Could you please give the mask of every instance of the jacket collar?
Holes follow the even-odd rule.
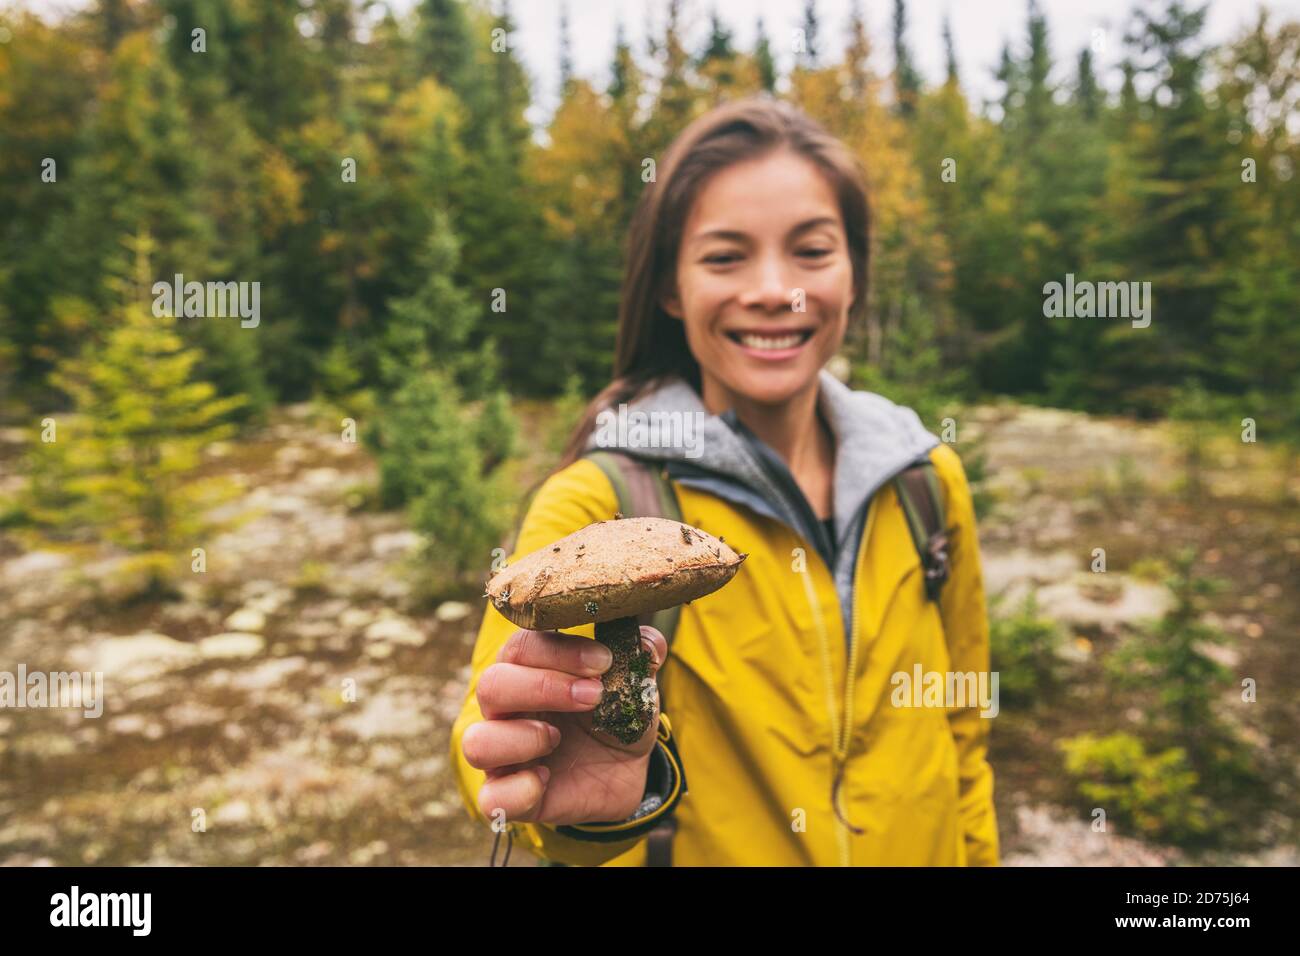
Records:
[[[780,514],[789,510],[782,502],[782,481],[774,480],[763,450],[772,456],[789,477],[786,465],[736,418],[733,409],[711,416],[692,386],[677,378],[627,405],[625,415],[613,408],[588,438],[587,449],[615,447],[642,458],[683,463],[685,472],[706,472],[734,480],[759,495]],[[834,512],[837,539],[842,540],[874,493],[901,470],[939,444],[939,439],[927,430],[916,413],[873,392],[851,390],[827,371],[820,371],[818,403],[835,437]],[[619,421],[628,425],[619,432]]]
[[[939,444],[939,439],[926,430],[916,412],[872,392],[852,390],[824,369],[819,374],[818,404],[835,438],[836,450],[833,489],[836,545],[831,545],[782,459],[736,418],[733,408],[712,416],[691,385],[678,377],[619,409],[605,409],[588,439],[586,449],[615,448],[641,458],[663,461],[674,480],[704,489],[785,523],[819,550],[833,573],[846,634],[850,634],[854,580],[854,565],[869,502],[883,485]],[[917,561],[914,555],[901,562],[888,562],[891,576],[901,579]],[[899,582],[893,579],[885,590],[891,590]]]

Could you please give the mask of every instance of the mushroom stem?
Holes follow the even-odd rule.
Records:
[[[654,717],[657,691],[650,675],[652,656],[641,644],[639,623],[634,616],[595,624],[595,638],[610,648],[614,661],[602,677],[603,694],[593,713],[593,727],[616,738],[627,746],[641,739]]]

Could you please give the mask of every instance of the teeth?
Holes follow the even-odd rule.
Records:
[[[743,334],[739,336],[741,343],[748,347],[766,350],[776,350],[792,348],[798,346],[806,337],[802,332],[789,335],[778,337],[764,336],[749,334]]]

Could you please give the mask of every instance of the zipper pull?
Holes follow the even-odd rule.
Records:
[[[839,791],[842,784],[846,765],[846,761],[840,761],[832,784],[831,801],[833,810],[838,820],[842,823],[852,832],[857,835],[862,835],[866,831],[854,825],[841,814],[838,797]]]

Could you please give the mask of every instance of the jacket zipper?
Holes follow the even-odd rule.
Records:
[[[832,810],[840,866],[851,866],[849,829],[836,784],[846,764],[853,719],[853,701],[859,646],[857,623],[860,619],[859,609],[860,591],[855,585],[850,618],[850,635],[847,659],[843,700],[839,712],[843,714],[842,720],[837,717],[836,697],[830,657],[829,640],[824,621],[809,574],[805,572],[803,578],[805,595],[810,608],[818,636],[827,706],[832,733],[831,777],[830,781]],[[866,524],[859,546],[859,558],[854,567],[854,577],[861,562],[861,551],[866,548],[875,514],[875,508],[868,508]]]
[[[820,645],[829,716],[832,730],[831,791],[832,812],[841,867],[851,866],[849,835],[850,826],[841,810],[838,783],[847,762],[849,737],[851,733],[853,694],[857,669],[861,590],[858,586],[857,578],[876,515],[876,491],[887,482],[888,478],[869,495],[864,505],[867,510],[863,532],[858,545],[858,554],[851,570],[853,587],[850,611],[849,641],[842,712],[843,720],[837,722],[833,675],[826,629],[809,574],[803,574],[806,597],[813,615]],[[737,423],[745,445],[797,524],[802,516],[814,535],[825,534],[801,491],[791,480],[787,481],[788,473],[772,465],[752,439],[742,423]],[[831,541],[831,555],[838,558],[835,542]],[[834,586],[834,567],[827,570]],[[821,549],[814,545],[818,558],[822,558]]]

